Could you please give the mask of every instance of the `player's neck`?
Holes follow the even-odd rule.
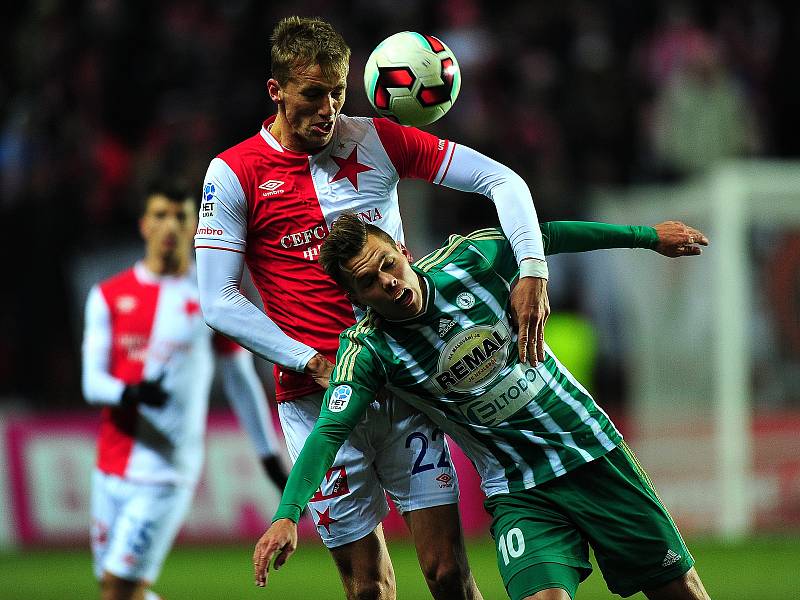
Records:
[[[184,274],[188,271],[189,265],[189,260],[188,256],[169,256],[147,255],[144,260],[145,267],[151,272],[159,276],[179,276]]]
[[[269,132],[282,147],[297,152],[303,152],[303,150],[295,147],[289,135],[284,135],[284,131],[288,131],[289,129],[283,127],[283,122],[282,113],[279,112],[272,124],[268,128]]]

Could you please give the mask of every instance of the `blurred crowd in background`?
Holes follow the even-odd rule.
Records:
[[[255,0],[209,1],[36,0],[7,6],[0,79],[0,213],[6,257],[6,292],[0,295],[0,408],[14,403],[36,408],[71,407],[80,404],[79,328],[71,323],[82,308],[71,290],[70,271],[76,257],[125,239],[136,240],[136,221],[145,184],[160,172],[194,181],[199,194],[208,161],[226,147],[257,132],[263,119],[275,112],[264,87],[269,75],[269,34],[280,17],[293,14],[324,17],[340,30],[353,50],[345,114],[373,115],[363,91],[363,66],[371,49],[387,35],[408,29],[440,36],[456,54],[464,76],[461,94],[451,112],[428,130],[474,148],[516,169],[529,183],[541,220],[584,218],[588,193],[599,187],[678,181],[697,175],[721,158],[741,156],[794,157],[800,155],[800,86],[796,84],[800,41],[800,10],[791,2],[740,0],[680,2],[541,0],[502,2],[474,0],[378,0],[265,2]],[[466,203],[459,193],[437,188],[431,214],[448,214],[448,220],[431,220],[444,233],[483,227],[497,219],[489,202]],[[569,307],[569,292],[557,301]]]

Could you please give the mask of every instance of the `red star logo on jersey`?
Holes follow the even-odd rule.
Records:
[[[357,151],[357,146],[354,146],[352,151],[347,158],[337,157],[331,155],[331,159],[339,166],[339,170],[330,181],[329,183],[333,183],[342,179],[347,178],[356,190],[358,190],[358,174],[366,171],[373,170],[373,168],[358,162]]]
[[[314,509],[318,516],[318,521],[317,526],[320,527],[320,526],[324,527],[329,535],[330,533],[330,525],[338,521],[338,520],[331,518],[329,514],[330,510],[330,506],[322,512]]]
[[[184,306],[184,310],[188,317],[191,317],[196,314],[200,312],[200,307],[199,303],[195,300],[191,299],[187,299]]]

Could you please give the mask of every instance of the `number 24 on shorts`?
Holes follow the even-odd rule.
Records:
[[[505,534],[499,536],[498,543],[498,550],[501,555],[505,565],[509,564],[511,559],[518,558],[525,552],[525,542],[523,534],[520,529],[515,527],[511,529]]]

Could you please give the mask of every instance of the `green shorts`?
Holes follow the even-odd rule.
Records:
[[[589,546],[594,550],[595,556],[610,591],[625,597],[640,591],[657,588],[686,573],[695,564],[677,528],[653,487],[648,477],[624,441],[619,446],[605,455],[565,475],[528,490],[488,497],[483,505],[492,517],[491,533],[496,542],[498,566],[509,596],[515,600],[548,588],[563,588],[574,598],[578,583],[590,575]]]

